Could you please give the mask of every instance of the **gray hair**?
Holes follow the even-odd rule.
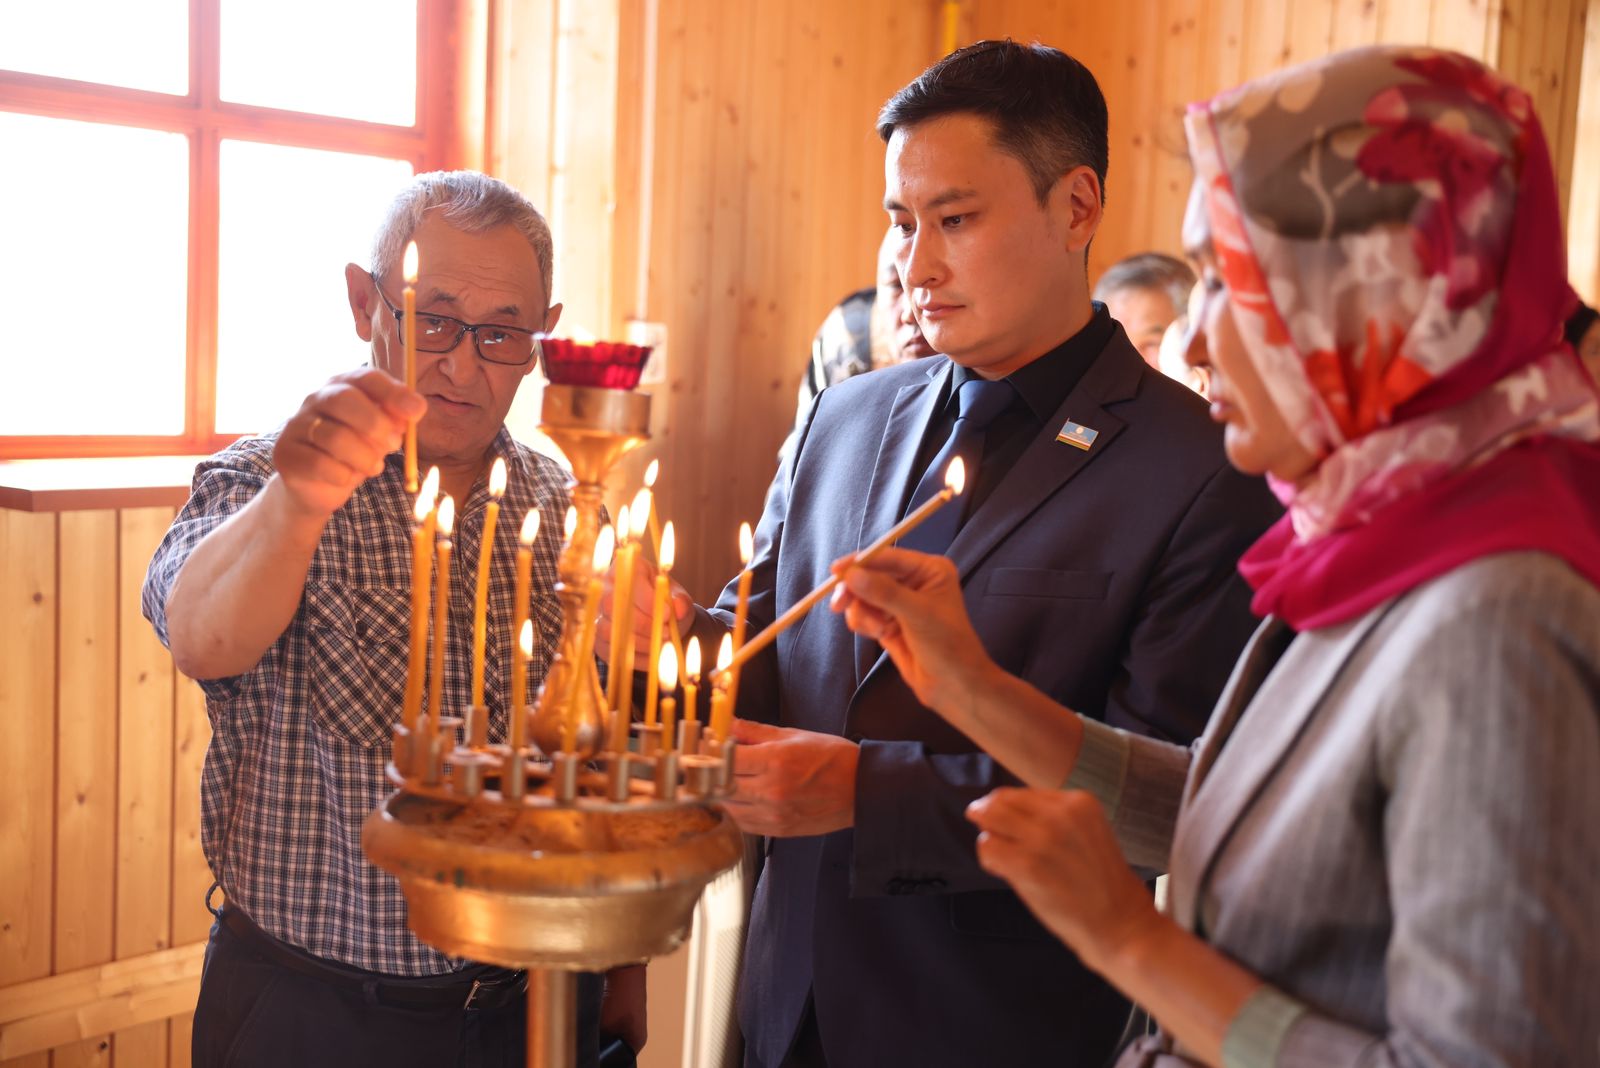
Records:
[[[391,204],[374,239],[370,270],[380,277],[397,268],[407,245],[426,212],[439,209],[442,218],[458,229],[468,233],[481,233],[503,224],[511,224],[528,240],[538,261],[548,306],[552,284],[553,244],[551,232],[544,217],[525,196],[505,182],[475,171],[433,171],[417,175]]]
[[[1182,315],[1188,305],[1189,295],[1196,282],[1195,274],[1183,261],[1164,253],[1148,252],[1130,256],[1112,265],[1101,275],[1094,288],[1093,299],[1105,302],[1113,295],[1130,290],[1164,290],[1170,298],[1174,309]]]

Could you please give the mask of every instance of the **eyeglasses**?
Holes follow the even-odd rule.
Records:
[[[435,354],[452,352],[468,332],[472,334],[477,355],[487,362],[512,366],[526,365],[539,351],[536,332],[498,324],[469,324],[455,318],[431,313],[418,313],[416,319],[416,347],[418,351]],[[376,277],[369,272],[376,290],[398,325],[403,326],[404,312],[395,306],[383,291]]]

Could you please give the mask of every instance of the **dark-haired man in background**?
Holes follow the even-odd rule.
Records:
[[[1090,72],[1059,50],[1008,42],[977,44],[948,56],[891,99],[879,115],[897,267],[934,355],[846,380],[821,393],[770,491],[757,539],[750,626],[759,629],[829,575],[830,563],[875,539],[938,486],[952,452],[968,461],[968,490],[901,544],[948,554],[958,567],[971,619],[993,657],[1062,703],[1121,727],[1185,741],[1199,730],[1253,624],[1233,563],[1278,512],[1262,484],[1234,473],[1199,397],[1146,366],[1117,324],[1090,303],[1085,254],[1101,219],[1106,156],[1106,105]],[[739,697],[737,789],[729,807],[745,830],[768,837],[769,850],[754,901],[739,1008],[749,1064],[850,1066],[1101,1065],[1123,1028],[1128,1006],[1044,929],[1009,890],[978,868],[966,804],[1014,778],[923,706],[878,647],[853,636],[837,615],[816,611],[744,668]],[[728,627],[735,598],[731,584],[714,610],[692,621],[704,643]]]

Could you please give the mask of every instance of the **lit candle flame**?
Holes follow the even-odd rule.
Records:
[[[622,505],[615,523],[616,536],[619,541],[626,539],[631,532],[630,511],[628,505]]]
[[[518,643],[522,656],[529,659],[533,656],[533,626],[531,618],[523,621]]]
[[[678,678],[678,662],[675,648],[669,643],[662,646],[658,662],[658,676],[661,692],[669,695],[677,688]]]
[[[952,459],[947,469],[945,484],[951,490],[953,495],[959,496],[964,491],[965,481],[965,466],[961,457],[957,456]]]
[[[489,493],[497,500],[504,494],[507,483],[507,473],[506,464],[503,457],[497,457],[491,471],[489,482]]]
[[[438,508],[437,522],[439,534],[445,538],[449,538],[453,531],[453,524],[455,516],[455,507],[453,498],[447,494],[442,499]]]
[[[685,674],[691,683],[698,683],[701,671],[701,653],[700,644],[697,636],[691,636],[685,650]]]
[[[725,673],[733,658],[732,635],[726,632],[722,638],[718,654],[716,666],[716,673],[725,684],[727,677]]]
[[[407,285],[411,285],[415,283],[418,277],[418,252],[416,242],[412,241],[407,244],[403,259],[402,273]]]
[[[653,487],[659,475],[660,464],[659,459],[653,459],[647,466],[644,476],[644,485],[647,489]]]
[[[519,536],[521,546],[531,548],[537,537],[541,523],[541,514],[537,508],[533,508],[528,511],[523,522]]]
[[[634,498],[629,511],[631,519],[631,536],[636,540],[641,540],[648,526],[653,501],[651,490],[647,487],[640,489]]]
[[[615,538],[614,529],[609,525],[602,529],[597,539],[592,560],[594,570],[597,574],[605,572],[609,568],[615,545]]]
[[[577,514],[574,506],[569,505],[564,522],[564,539],[566,543],[571,543],[577,524]]]
[[[739,529],[739,549],[741,566],[748,566],[753,556],[753,536],[751,528],[748,522],[742,522]]]
[[[414,517],[418,524],[424,523],[428,515],[433,510],[435,493],[430,495],[429,486],[425,484],[418,496],[414,509]]]
[[[659,558],[660,567],[663,572],[668,571],[672,568],[675,558],[675,535],[673,521],[668,521],[663,528]]]

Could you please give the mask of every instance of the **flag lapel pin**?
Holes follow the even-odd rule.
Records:
[[[1088,451],[1098,435],[1098,431],[1068,419],[1056,436],[1056,441],[1064,443]]]

